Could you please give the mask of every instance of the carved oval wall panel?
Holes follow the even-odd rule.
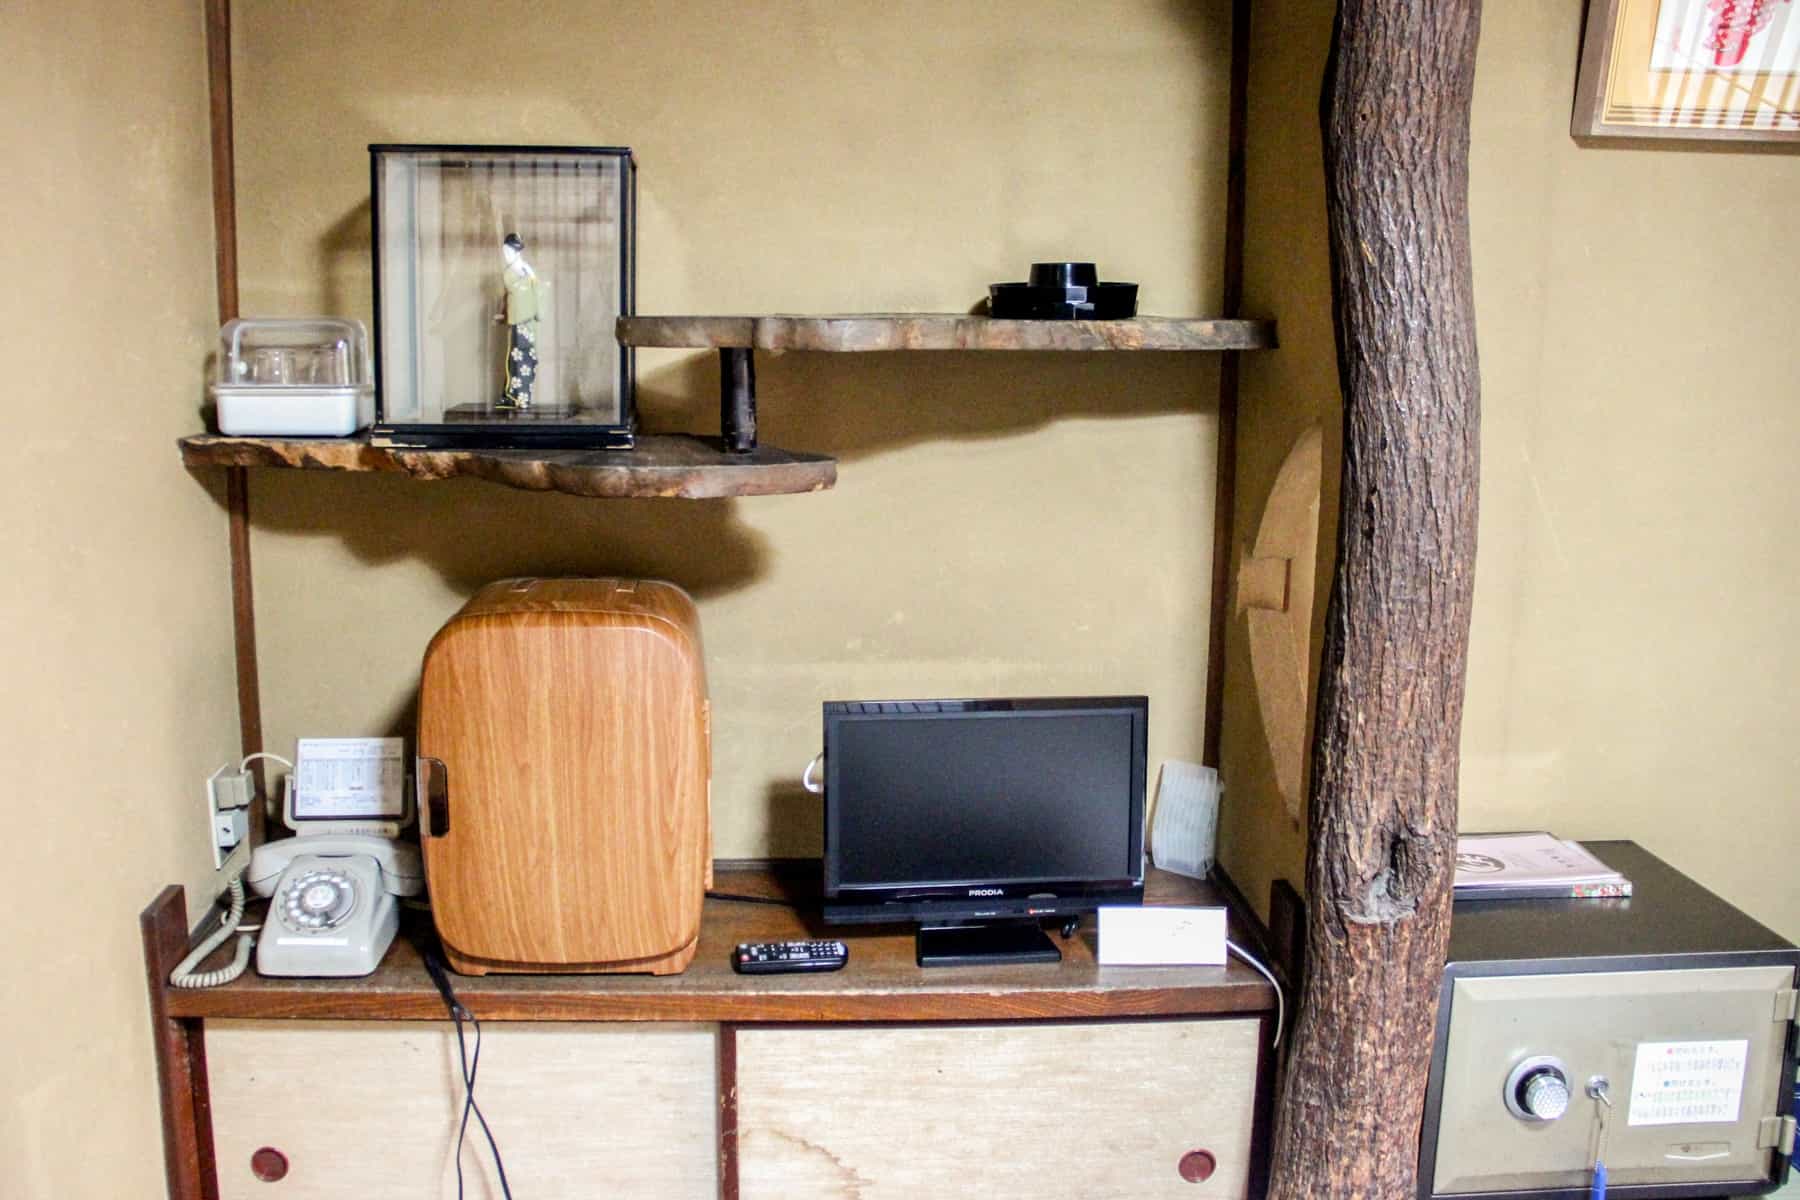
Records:
[[[1303,796],[1311,658],[1311,638],[1322,477],[1322,432],[1316,425],[1301,435],[1290,449],[1271,488],[1253,545],[1240,561],[1236,611],[1246,618],[1252,671],[1262,728],[1283,803],[1291,816],[1298,820]]]

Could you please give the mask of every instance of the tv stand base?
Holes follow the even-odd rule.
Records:
[[[974,922],[919,926],[916,937],[916,960],[919,967],[990,965],[1004,963],[1061,962],[1062,952],[1043,931],[1035,918],[989,922]]]

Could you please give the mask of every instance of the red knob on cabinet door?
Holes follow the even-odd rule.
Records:
[[[252,1172],[262,1182],[276,1182],[282,1180],[288,1172],[288,1161],[285,1155],[277,1149],[265,1146],[252,1153],[250,1164]]]
[[[1209,1150],[1197,1149],[1184,1154],[1178,1164],[1178,1172],[1185,1181],[1192,1183],[1204,1182],[1212,1176],[1217,1167],[1216,1158]]]

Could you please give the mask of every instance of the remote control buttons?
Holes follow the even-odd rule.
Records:
[[[795,940],[785,942],[747,943],[736,946],[731,956],[734,970],[742,974],[767,974],[793,972],[833,971],[842,968],[847,960],[847,945],[841,941]]]

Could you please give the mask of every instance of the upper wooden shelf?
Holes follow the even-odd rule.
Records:
[[[1264,1014],[1274,1009],[1273,991],[1260,975],[1237,961],[1221,967],[1102,967],[1096,964],[1094,923],[1090,918],[1076,937],[1059,943],[1065,956],[1060,964],[918,969],[911,926],[824,926],[817,920],[817,866],[810,876],[778,875],[762,869],[720,869],[714,886],[724,893],[789,898],[801,908],[707,899],[697,956],[680,975],[501,975],[453,977],[458,997],[481,1019],[531,1020],[757,1022],[938,1021]],[[168,1016],[210,1018],[441,1019],[445,1009],[405,928],[377,971],[368,977],[336,980],[261,977],[252,970],[224,987],[199,990],[162,988]],[[839,937],[849,945],[849,963],[839,972],[821,975],[740,976],[730,968],[729,954],[737,942]],[[1147,881],[1147,904],[1222,904],[1222,896],[1206,883],[1152,870]],[[228,961],[229,947],[210,958],[208,968]],[[429,938],[429,920],[413,924]]]
[[[717,440],[685,435],[640,436],[631,451],[393,448],[372,446],[366,437],[329,438],[240,437],[201,434],[179,440],[184,464],[386,472],[429,480],[468,476],[526,490],[551,491],[596,498],[712,498],[816,492],[834,486],[837,462],[828,456],[791,452],[764,445],[743,453],[725,452]]]
[[[933,351],[1216,351],[1271,349],[1278,345],[1275,321],[1152,317],[1105,321],[1013,320],[954,314],[862,314],[791,316],[620,316],[617,335],[624,345],[657,348],[703,348],[830,352]]]

